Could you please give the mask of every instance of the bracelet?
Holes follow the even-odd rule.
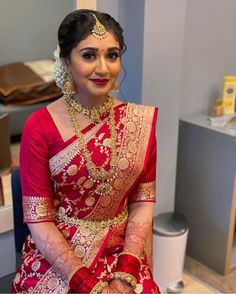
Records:
[[[108,282],[99,281],[92,289],[90,293],[91,294],[97,294],[103,291],[102,290],[102,289],[108,286]]]
[[[137,281],[135,277],[131,274],[126,272],[118,271],[117,271],[112,274],[111,279],[118,279],[122,281],[124,281],[131,285],[131,286],[133,289],[133,290],[135,289],[137,285]]]

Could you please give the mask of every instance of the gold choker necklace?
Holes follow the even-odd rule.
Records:
[[[107,172],[104,167],[99,168],[95,166],[93,162],[82,133],[79,125],[77,120],[77,116],[78,110],[71,105],[70,102],[73,99],[68,99],[69,96],[65,97],[66,104],[70,117],[74,131],[79,141],[79,146],[81,146],[81,152],[84,157],[86,161],[86,166],[89,173],[89,177],[93,182],[97,183],[97,186],[95,192],[100,195],[106,195],[110,193],[112,189],[110,182],[114,180],[117,176],[117,157],[116,144],[117,136],[115,126],[115,116],[113,108],[114,101],[110,96],[109,101],[112,101],[111,108],[109,115],[109,119],[108,123],[111,136],[111,153],[110,168]]]
[[[101,117],[106,114],[110,112],[113,106],[114,102],[112,97],[108,95],[104,103],[96,107],[89,108],[87,107],[83,107],[79,102],[75,100],[72,96],[66,95],[65,99],[68,106],[69,104],[70,108],[75,110],[79,113],[80,113],[92,123],[95,124],[101,121]]]

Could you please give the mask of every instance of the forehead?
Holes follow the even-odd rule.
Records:
[[[94,37],[92,34],[86,37],[84,40],[80,41],[76,47],[76,48],[80,50],[87,47],[90,48],[95,48],[103,50],[107,50],[106,49],[115,47],[120,48],[119,43],[115,38],[109,31],[108,34],[104,39],[99,39]]]

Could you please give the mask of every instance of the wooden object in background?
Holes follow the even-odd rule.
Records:
[[[11,166],[11,160],[10,141],[9,118],[9,115],[6,113],[0,116],[0,206],[5,204],[4,203],[3,187],[2,182],[2,176],[10,172]]]
[[[1,178],[0,176],[0,206],[3,206],[4,205],[4,201],[3,188]]]

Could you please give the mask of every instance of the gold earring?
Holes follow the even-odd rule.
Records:
[[[117,92],[118,94],[119,90],[119,85],[117,81],[116,81],[114,85],[115,86],[113,86],[111,91],[113,92]]]
[[[68,97],[69,95],[69,97],[73,96],[74,93],[75,95],[75,89],[72,76],[71,74],[66,73],[66,74],[63,87],[64,89],[63,88],[63,93]]]

